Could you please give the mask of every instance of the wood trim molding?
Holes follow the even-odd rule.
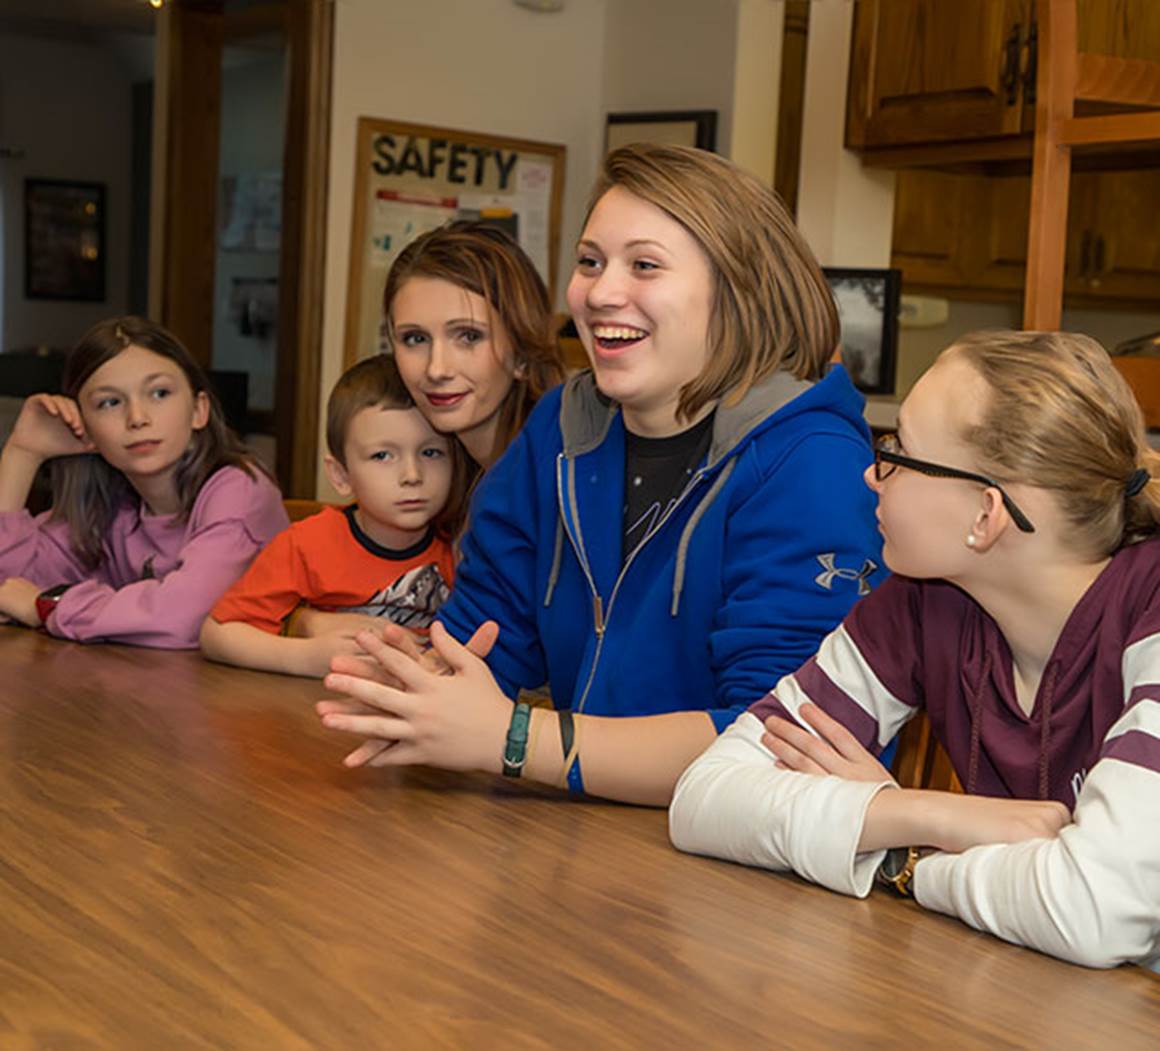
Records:
[[[1061,127],[1073,117],[1076,76],[1077,42],[1076,11],[1074,1],[1038,0],[1040,59],[1037,72],[1036,119],[1023,324],[1028,330],[1057,330],[1061,321],[1070,177],[1070,150],[1061,138]]]
[[[165,6],[159,14],[156,57],[150,233],[149,315],[174,332],[203,366],[209,367],[212,347],[219,139],[220,135],[222,24],[221,3],[185,1]]]
[[[1081,52],[1077,57],[1077,67],[1075,97],[1081,100],[1147,107],[1160,107],[1160,63]]]
[[[316,492],[325,280],[330,124],[334,21],[334,0],[303,0],[289,4],[288,31],[289,73],[284,173],[282,274],[279,324],[283,336],[279,343],[277,370],[277,475],[286,497],[314,498]]]
[[[1160,139],[1160,112],[1141,112],[1137,113],[1068,118],[1062,121],[1059,131],[1059,143],[1068,146],[1085,146],[1108,145],[1154,141]]]

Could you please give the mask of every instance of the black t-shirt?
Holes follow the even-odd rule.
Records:
[[[625,482],[625,501],[622,531],[622,563],[650,535],[685,489],[691,477],[704,460],[711,443],[714,413],[710,413],[705,419],[683,432],[663,438],[647,438],[626,431]]]

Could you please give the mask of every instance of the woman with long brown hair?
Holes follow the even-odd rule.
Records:
[[[548,291],[532,263],[516,242],[499,227],[482,221],[457,221],[427,233],[408,244],[393,263],[384,288],[383,309],[397,366],[418,407],[438,431],[456,435],[474,462],[485,470],[495,462],[519,432],[538,399],[564,379],[563,359],[553,332]]]

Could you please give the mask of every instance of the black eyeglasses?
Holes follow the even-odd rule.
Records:
[[[1027,533],[1035,532],[1034,526],[997,481],[984,475],[909,457],[899,452],[900,444],[896,434],[886,434],[877,439],[874,449],[875,457],[875,477],[880,482],[891,475],[897,467],[901,466],[929,476],[967,480],[998,490],[1003,503],[1018,529]]]

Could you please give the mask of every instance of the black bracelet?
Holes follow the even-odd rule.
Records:
[[[564,759],[567,760],[571,753],[574,739],[574,725],[573,714],[570,709],[557,711],[561,741]]]

